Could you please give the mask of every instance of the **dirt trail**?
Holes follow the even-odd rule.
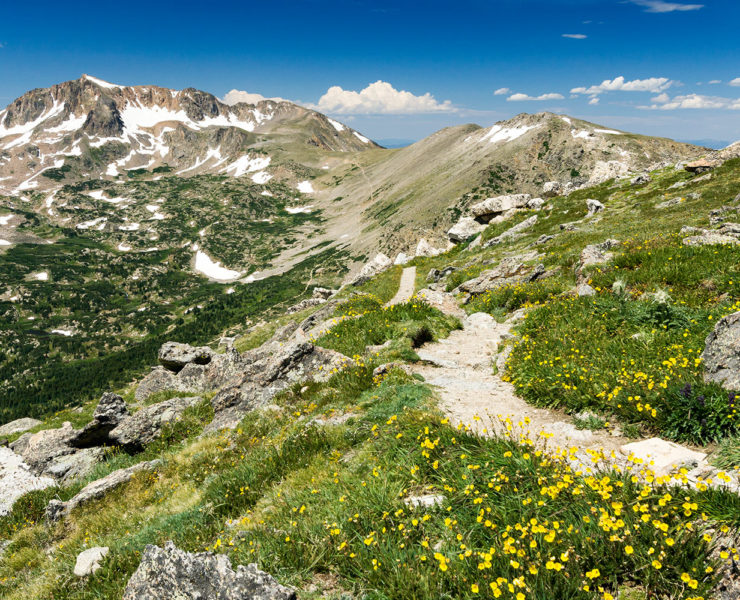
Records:
[[[406,302],[413,296],[415,289],[416,267],[412,266],[403,269],[398,291],[396,295],[388,302],[386,306],[392,306]]]

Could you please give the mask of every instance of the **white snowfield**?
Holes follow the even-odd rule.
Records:
[[[504,142],[512,141],[520,137],[529,131],[537,128],[541,125],[536,125],[528,126],[524,125],[517,127],[504,127],[495,123],[483,137],[481,141],[487,140],[491,143]]]
[[[620,135],[623,133],[622,132],[614,130],[604,129],[595,129],[594,131],[598,133],[609,134],[616,135]]]
[[[310,181],[305,180],[305,181],[300,182],[297,184],[297,188],[299,192],[309,194],[309,193],[313,193],[315,191]]]
[[[355,131],[353,131],[353,134],[361,141],[366,144],[370,142],[370,140],[364,136]]]
[[[116,85],[108,82],[86,74],[85,73],[84,78],[101,87],[109,89],[118,89],[123,86]]]
[[[239,158],[221,171],[222,172],[229,173],[235,177],[239,177],[247,173],[255,171],[261,171],[268,167],[271,161],[271,157],[263,157],[261,156],[253,157],[248,154]]]
[[[220,281],[232,281],[241,277],[242,273],[222,266],[220,262],[215,261],[201,250],[197,250],[194,269],[212,279]]]
[[[10,246],[11,244],[11,242],[4,239],[0,239],[0,246]]]
[[[49,278],[49,273],[45,271],[44,271],[32,274],[32,277],[38,281],[47,281]]]
[[[328,122],[339,132],[343,131],[346,127],[344,125],[330,118],[327,118]]]
[[[271,175],[265,171],[260,171],[251,176],[252,181],[257,184],[263,184],[267,183],[271,178],[272,180],[272,175]],[[263,193],[263,195],[273,195],[267,192],[267,194]]]
[[[287,213],[294,214],[307,213],[311,213],[314,205],[308,205],[301,207],[286,207],[285,209]]]
[[[107,217],[100,217],[95,219],[80,223],[76,225],[76,228],[82,230],[86,230],[102,224],[104,225],[107,220]]]
[[[105,190],[95,190],[87,193],[87,195],[95,199],[104,201],[113,204],[119,204],[125,202],[129,202],[130,200],[126,198],[119,197],[115,198],[110,198],[105,196]]]
[[[50,333],[62,335],[66,337],[70,337],[75,333],[71,330],[59,329],[54,329],[50,331],[52,332]]]
[[[13,214],[10,214],[6,215],[0,216],[0,225],[8,225],[10,221],[15,215]]]
[[[121,225],[117,228],[121,231],[136,231],[140,228],[140,224],[138,223],[131,223],[126,225]]]

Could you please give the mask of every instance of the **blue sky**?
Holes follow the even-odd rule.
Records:
[[[196,87],[223,97],[231,90],[281,97],[317,107],[376,139],[418,139],[442,127],[470,122],[486,125],[519,113],[551,110],[631,131],[686,140],[711,139],[730,142],[740,138],[740,43],[736,27],[740,20],[740,3],[735,0],[475,0],[410,2],[310,0],[291,2],[143,2],[131,0],[125,3],[43,2],[7,4],[0,25],[0,102],[4,105],[31,88],[44,87],[88,73],[119,84],[155,84],[171,88]]]

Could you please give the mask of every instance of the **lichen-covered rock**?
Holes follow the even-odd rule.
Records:
[[[202,398],[196,396],[194,397],[174,398],[143,408],[124,420],[108,434],[112,442],[121,446],[130,451],[139,451],[160,436],[162,427],[166,424],[174,421],[179,418],[186,409],[200,402]]]
[[[514,209],[526,207],[531,198],[531,194],[510,194],[487,199],[470,207],[471,214],[477,219],[484,222],[490,221],[494,216],[508,211]]]
[[[447,235],[450,240],[454,242],[463,242],[480,233],[485,229],[485,225],[483,225],[471,217],[463,217],[451,228],[447,231]]]
[[[717,383],[730,390],[740,391],[740,312],[735,312],[721,319],[706,339],[705,346],[702,356],[704,367],[704,380],[709,383]]]
[[[152,395],[166,390],[183,391],[188,391],[178,378],[176,374],[160,366],[152,368],[151,372],[144,377],[139,384],[135,392],[135,399],[139,402],[143,402]]]
[[[270,575],[258,569],[255,564],[241,565],[233,571],[229,558],[223,554],[201,553],[190,553],[180,550],[170,541],[162,548],[148,544],[144,552],[139,566],[130,579],[123,594],[123,600],[295,600],[297,594],[292,589],[281,585]]]
[[[116,470],[104,477],[90,483],[68,501],[51,500],[46,509],[46,517],[51,523],[64,518],[77,507],[102,497],[110,491],[131,480],[134,474],[140,471],[153,469],[161,463],[160,459],[136,464],[128,468]]]
[[[208,364],[212,359],[214,352],[208,347],[194,347],[186,344],[175,342],[167,342],[160,348],[158,357],[161,364],[166,368],[172,371],[177,372],[190,363],[203,364]]]
[[[595,214],[604,210],[604,205],[600,201],[593,199],[587,199],[586,203],[587,205],[588,214],[591,215]]]
[[[70,439],[70,445],[77,448],[87,448],[109,443],[108,434],[125,418],[129,415],[128,409],[122,397],[106,391],[101,398],[93,414],[93,420]]]
[[[1,426],[0,427],[0,437],[7,436],[27,431],[41,424],[41,421],[31,418],[26,417],[12,421]]]

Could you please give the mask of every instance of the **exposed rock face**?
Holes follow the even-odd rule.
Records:
[[[145,550],[139,566],[130,579],[123,594],[123,600],[288,600],[296,600],[295,591],[280,584],[268,574],[259,570],[255,564],[241,565],[234,571],[227,556],[208,553],[190,553],[180,550],[171,542],[167,542],[164,548],[148,545]]]
[[[214,353],[209,347],[194,347],[186,344],[175,342],[166,342],[160,349],[158,358],[161,364],[166,368],[174,372],[178,372],[188,364],[192,363],[204,365],[210,362]]]
[[[524,208],[532,198],[530,194],[511,194],[487,199],[472,206],[470,210],[473,216],[478,220],[484,222],[488,222],[495,216],[513,209]]]
[[[559,196],[563,194],[564,190],[564,185],[557,181],[546,182],[543,186],[542,193],[545,198],[550,198]]]
[[[532,227],[538,222],[538,215],[534,215],[518,224],[513,226],[499,236],[493,238],[486,242],[483,246],[485,248],[518,238],[522,232]]]
[[[707,338],[702,356],[705,371],[704,376],[705,381],[711,383],[717,383],[730,390],[740,391],[740,312],[736,312],[721,319]]]
[[[103,394],[93,414],[93,420],[70,439],[70,445],[77,448],[87,448],[102,445],[109,442],[108,435],[129,413],[126,404],[121,396],[108,392]]]
[[[462,292],[468,294],[467,301],[473,296],[511,284],[534,281],[543,275],[545,271],[544,266],[540,264],[533,268],[527,267],[521,262],[513,258],[509,258],[502,261],[492,269],[482,272],[479,277],[465,282],[456,288],[455,293]]]
[[[379,253],[378,255],[364,266],[360,271],[350,282],[351,285],[358,285],[367,281],[376,275],[392,266],[392,262],[390,258],[383,253]]]
[[[183,391],[188,391],[187,387],[177,375],[161,366],[153,368],[151,372],[139,383],[135,393],[135,399],[139,402],[145,401],[150,396],[154,394],[166,390]]]
[[[597,185],[612,179],[624,177],[629,171],[629,165],[623,162],[616,160],[610,161],[599,161],[595,164],[588,181],[588,185]]]
[[[454,242],[463,242],[480,233],[485,229],[485,225],[481,224],[471,217],[463,217],[451,228],[447,232],[448,238]]]
[[[605,208],[603,204],[597,200],[593,199],[587,199],[586,204],[587,202],[588,215],[592,215],[602,211]]]
[[[11,445],[11,449],[22,457],[23,459],[36,474],[49,476],[64,484],[68,483],[85,475],[102,459],[103,450],[99,448],[76,449],[70,442],[80,433],[66,421],[61,428],[40,431],[34,434],[25,434],[19,438]]]
[[[211,401],[215,414],[214,420],[206,428],[206,432],[236,426],[246,413],[266,404],[278,393],[294,383],[307,379],[320,380],[327,380],[334,371],[340,369],[349,362],[348,358],[337,352],[318,347],[306,339],[290,342],[281,347],[277,344],[267,345],[241,355],[240,360],[240,373],[232,381],[230,385],[224,386]]]
[[[134,474],[140,471],[153,469],[160,464],[160,459],[136,464],[131,467],[117,470],[104,477],[85,486],[81,491],[68,501],[51,500],[46,509],[46,517],[51,523],[65,518],[77,507],[102,497],[110,491],[131,480]]]
[[[78,577],[85,577],[94,573],[101,568],[100,562],[109,554],[109,547],[93,547],[82,552],[78,555],[74,569],[74,575]]]
[[[442,251],[431,246],[425,238],[421,238],[418,243],[416,247],[414,255],[417,257],[433,257],[439,255]]]
[[[180,417],[187,408],[200,402],[202,398],[196,397],[174,398],[143,408],[123,421],[109,433],[110,440],[130,451],[139,451],[160,436],[162,427]]]
[[[22,418],[10,422],[0,426],[0,437],[12,435],[16,433],[24,432],[35,427],[41,423],[41,421],[31,418]]]
[[[527,202],[527,208],[534,210],[540,210],[545,203],[546,202],[544,199],[540,198],[533,198]]]
[[[46,476],[39,476],[30,471],[29,466],[24,462],[22,457],[6,447],[0,446],[0,516],[8,514],[16,500],[30,491],[48,488],[56,484],[53,478]]]

